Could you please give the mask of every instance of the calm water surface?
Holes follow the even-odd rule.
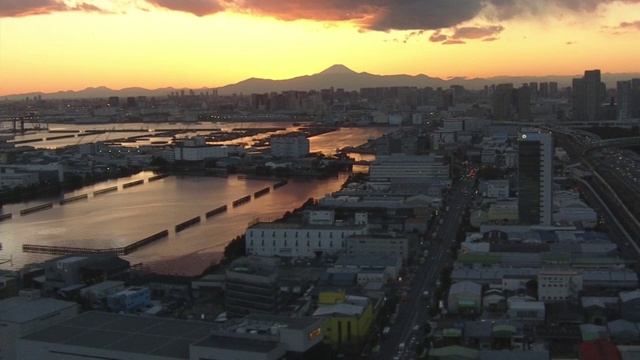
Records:
[[[0,269],[18,269],[27,264],[38,262],[55,257],[51,255],[22,253],[22,244],[36,244],[103,249],[124,246],[166,229],[170,235],[124,257],[133,264],[142,263],[149,265],[153,270],[165,273],[196,274],[218,259],[228,242],[245,231],[249,222],[257,218],[272,220],[297,207],[310,198],[318,198],[339,189],[349,174],[344,173],[330,179],[290,179],[287,185],[273,190],[274,181],[240,179],[234,175],[227,178],[171,176],[154,182],[146,180],[154,175],[147,171],[134,176],[100,183],[64,195],[65,198],[86,193],[89,198],[59,206],[59,198],[40,199],[36,201],[5,205],[0,212],[13,214],[13,218],[0,223],[0,263],[10,258],[12,262],[0,265]],[[336,131],[311,138],[311,151],[333,154],[338,147],[355,146],[365,143],[370,136],[378,137],[394,128],[343,128]],[[272,188],[270,193],[234,208],[232,201],[267,187]],[[53,202],[53,208],[21,216],[20,210],[49,202]],[[177,233],[173,226],[200,215],[202,222]],[[205,213],[222,205],[228,205],[228,211],[206,219]],[[119,191],[94,196],[93,191],[117,186]],[[122,184],[143,179],[143,184],[124,189]]]

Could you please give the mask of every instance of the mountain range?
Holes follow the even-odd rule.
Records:
[[[513,83],[515,87],[522,83],[537,82],[557,82],[560,88],[570,86],[573,78],[577,78],[583,76],[578,74],[570,76],[545,76],[541,77],[527,76],[502,76],[486,78],[468,78],[458,77],[443,79],[422,74],[418,75],[377,75],[364,72],[357,73],[343,65],[334,65],[319,73],[280,80],[251,78],[232,84],[217,88],[219,95],[244,94],[278,92],[293,90],[301,91],[318,90],[330,88],[358,91],[362,88],[373,87],[391,87],[398,86],[444,88],[448,88],[452,85],[461,85],[468,89],[481,89],[488,85],[504,83]],[[2,97],[9,100],[16,100],[28,97],[40,96],[44,99],[67,98],[96,98],[113,96],[126,97],[134,96],[163,97],[174,91],[191,90],[197,93],[208,91],[216,88],[208,88],[193,89],[166,87],[167,88],[149,89],[134,87],[115,90],[103,86],[87,88],[79,91],[63,91],[52,93],[34,93],[9,95]],[[601,77],[608,88],[615,87],[616,81],[634,78],[640,78],[640,73],[625,73],[619,74],[603,73]]]

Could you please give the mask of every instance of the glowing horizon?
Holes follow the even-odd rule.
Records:
[[[38,92],[48,93],[104,86],[116,90],[133,87],[149,88],[214,88],[236,83],[253,77],[278,80],[318,73],[335,64],[342,64],[355,71],[381,75],[420,74],[446,79],[453,77],[488,78],[499,76],[570,76],[582,74],[586,69],[600,69],[604,73],[640,73],[640,47],[634,45],[640,32],[640,0],[610,0],[578,2],[567,0],[511,1],[506,5],[494,0],[425,0],[383,6],[379,0],[364,0],[346,3],[335,0],[310,4],[302,0],[267,2],[256,0],[209,0],[187,1],[158,0],[36,0],[22,3],[11,0],[0,0],[0,96]]]

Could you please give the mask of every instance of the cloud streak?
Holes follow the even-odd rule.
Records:
[[[56,12],[78,11],[87,12],[107,13],[111,12],[90,3],[81,1],[67,2],[60,0],[0,0],[0,18],[5,17],[19,17],[48,14]]]
[[[479,39],[483,41],[494,41],[498,39],[498,35],[505,29],[501,26],[468,26],[466,27],[456,27],[446,30],[437,30],[430,36],[429,41],[434,42],[439,42],[446,45],[453,44],[464,44],[466,40],[475,40]]]
[[[434,0],[325,0],[319,1],[297,0],[109,0],[110,8],[117,7],[121,12],[131,8],[148,9],[153,8],[188,13],[200,17],[223,12],[231,12],[270,17],[284,21],[306,20],[330,22],[335,21],[349,21],[355,23],[362,31],[419,30],[433,30],[455,28],[472,20],[481,20],[495,23],[500,21],[529,16],[557,16],[558,12],[595,13],[601,6],[614,3],[629,4],[640,4],[640,0]],[[105,0],[0,0],[0,17],[14,17],[69,11],[105,12]],[[472,37],[460,35],[460,38],[470,39]],[[489,36],[479,36],[483,39]]]

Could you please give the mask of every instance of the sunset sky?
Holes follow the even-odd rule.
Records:
[[[251,77],[282,79],[317,73],[335,64],[343,64],[355,71],[384,75],[399,74],[424,74],[435,77],[488,77],[502,75],[576,75],[595,67],[609,73],[640,72],[640,0],[87,0],[0,0],[0,95],[83,89],[87,87],[105,86],[115,89],[138,86],[153,89],[163,87],[212,88],[238,82]]]

